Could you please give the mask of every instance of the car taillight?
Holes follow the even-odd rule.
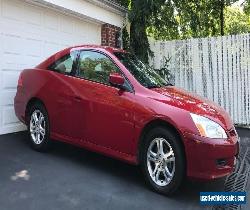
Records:
[[[21,73],[18,80],[18,87],[22,87],[23,86],[23,82],[22,73]]]

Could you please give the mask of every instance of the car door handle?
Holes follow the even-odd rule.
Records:
[[[83,99],[79,96],[74,96],[74,100],[78,101],[78,102],[82,100]]]

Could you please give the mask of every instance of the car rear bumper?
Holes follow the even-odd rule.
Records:
[[[187,176],[192,179],[206,180],[210,180],[220,178],[228,175],[233,172],[236,161],[237,156],[239,152],[239,146],[238,139],[237,135],[231,137],[226,140],[218,139],[212,139],[206,138],[199,136],[193,134],[185,133],[185,147],[187,162]]]
[[[17,117],[21,122],[25,123],[25,106],[23,100],[21,100],[22,97],[21,96],[23,95],[22,90],[21,91],[19,87],[18,90],[14,99],[14,107],[15,113]]]

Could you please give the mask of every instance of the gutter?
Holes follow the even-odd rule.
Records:
[[[106,9],[110,11],[115,13],[124,17],[126,17],[126,15],[128,12],[128,10],[124,7],[113,1],[109,0],[85,0],[93,4]]]

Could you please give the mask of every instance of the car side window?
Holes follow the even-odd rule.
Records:
[[[89,80],[106,84],[109,84],[109,77],[110,73],[115,72],[120,72],[117,66],[113,63],[111,59],[101,53],[100,53],[93,51],[82,51],[80,54],[79,63],[79,67],[78,76],[85,79]]]
[[[74,69],[75,60],[76,56],[76,52],[70,52],[72,53],[68,54],[57,60],[49,67],[49,69],[60,73],[67,74],[71,74],[73,69]]]

